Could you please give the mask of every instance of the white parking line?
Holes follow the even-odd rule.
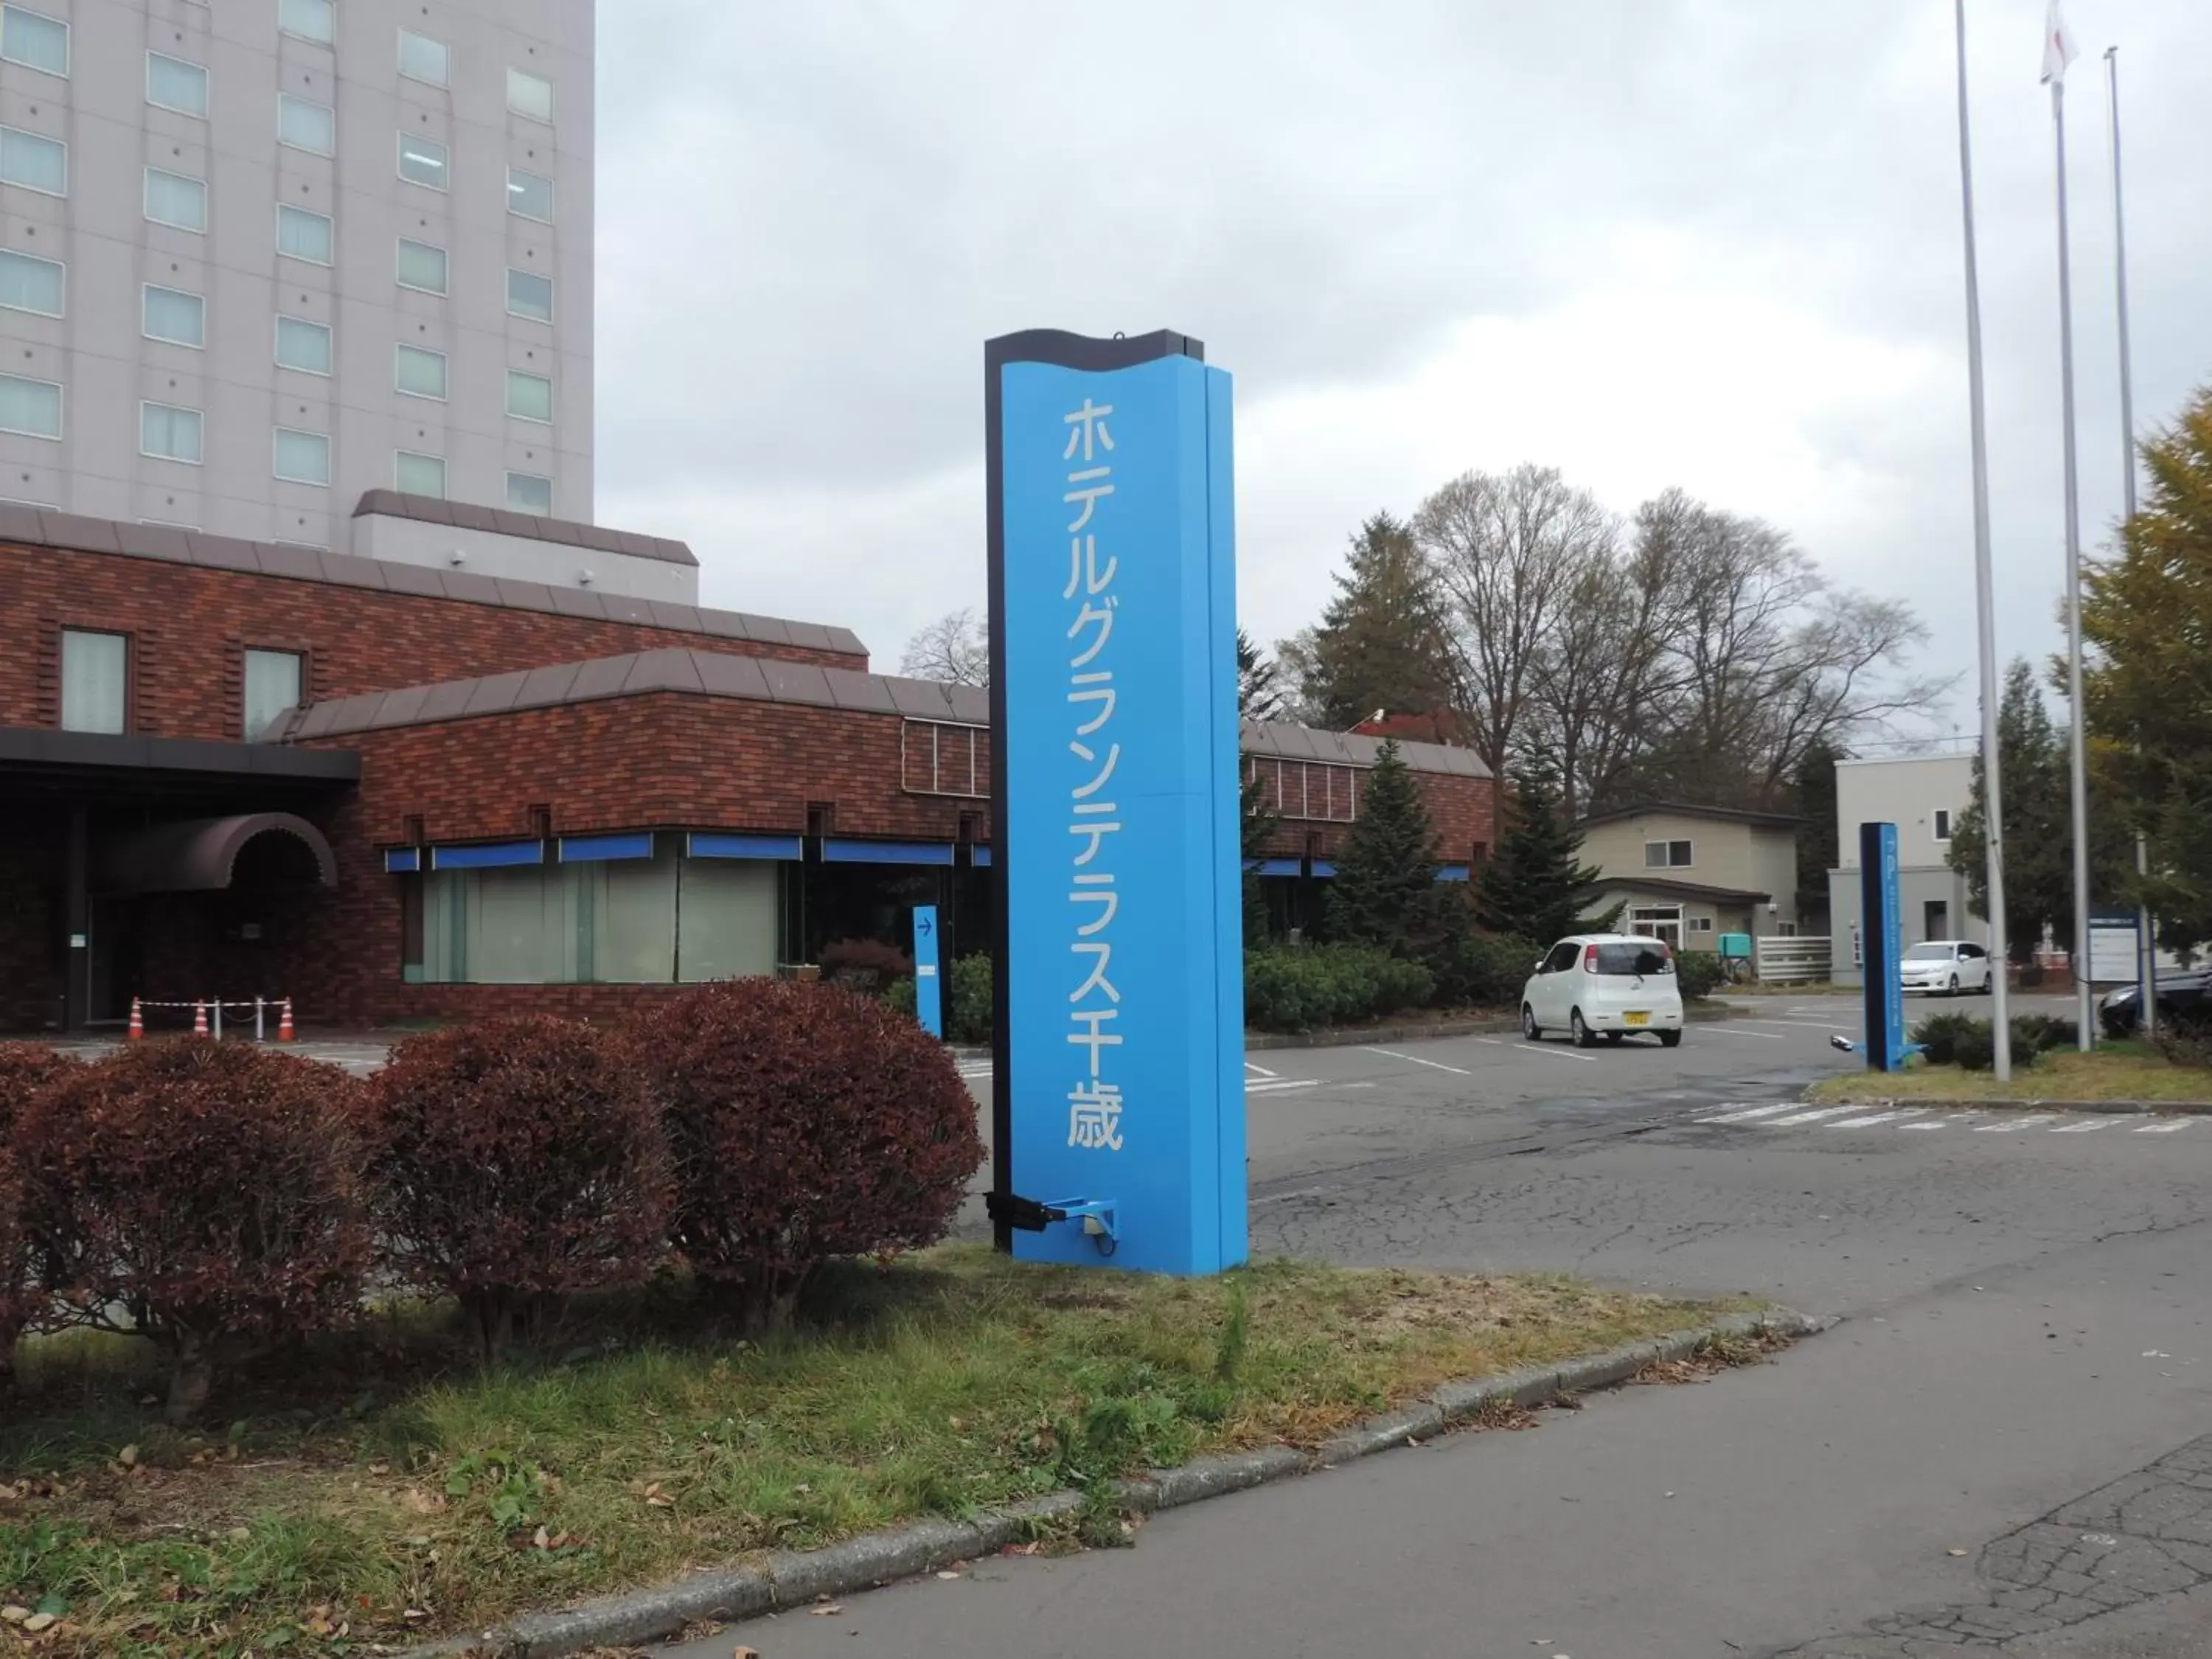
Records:
[[[1247,1085],[1247,1096],[1267,1094],[1312,1088],[1322,1085],[1320,1080],[1274,1079]]]
[[[1363,1052],[1462,1076],[1473,1075],[1467,1069],[1377,1048],[1364,1048]]]
[[[1834,1029],[1834,1022],[1804,1019],[1747,1019],[1738,1017],[1729,1022],[1732,1026],[1753,1025],[1765,1025],[1779,1026],[1793,1029],[1813,1029],[1828,1030]]]
[[[1273,1079],[1279,1074],[1248,1060],[1244,1063],[1246,1071],[1263,1079]]]
[[[1785,1041],[1784,1037],[1778,1033],[1736,1030],[1732,1023],[1711,1023],[1699,1022],[1700,1034],[1715,1034],[1769,1041]]]
[[[1523,1051],[1544,1056],[1577,1061],[1592,1061],[1596,1056],[1580,1053],[1571,1048],[1563,1048],[1538,1042],[1523,1045]]]

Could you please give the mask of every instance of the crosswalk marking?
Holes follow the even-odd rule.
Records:
[[[2079,1123],[2063,1125],[2053,1128],[2050,1133],[2084,1133],[2100,1130],[2111,1126],[2114,1120],[2108,1118],[2090,1119]]]
[[[1862,1116],[1844,1118],[1823,1124],[1822,1127],[1832,1130],[1858,1127],[1890,1121],[1899,1115],[1893,1111],[1884,1111]]]
[[[2193,1120],[2187,1118],[2180,1118],[2166,1122],[2141,1126],[2135,1131],[2139,1133],[2172,1133],[2190,1127]]]
[[[1784,1103],[1749,1108],[1733,1108],[1717,1115],[1699,1118],[1694,1121],[1700,1123],[1722,1123],[1755,1120],[1789,1111],[1796,1103]]]
[[[1794,1125],[1814,1121],[1863,1109],[1861,1106],[1844,1106],[1800,1111],[1774,1120],[1777,1126]]]

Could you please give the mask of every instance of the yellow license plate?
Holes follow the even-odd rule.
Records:
[[[1650,1018],[1649,1011],[1632,1011],[1623,1013],[1624,1024],[1629,1026],[1644,1026],[1648,1024]]]

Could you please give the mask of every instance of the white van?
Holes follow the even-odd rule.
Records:
[[[1568,937],[1553,945],[1524,986],[1521,1018],[1524,1037],[1534,1042],[1549,1030],[1566,1030],[1579,1047],[1593,1047],[1601,1036],[1616,1045],[1631,1032],[1651,1032],[1665,1048],[1678,1047],[1682,1037],[1683,1008],[1671,950],[1662,940],[1636,935],[1593,934]]]

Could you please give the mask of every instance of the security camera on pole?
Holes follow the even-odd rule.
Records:
[[[2087,974],[2090,905],[2086,786],[2086,712],[2083,701],[2080,605],[2081,561],[2063,91],[2063,74],[2079,52],[2061,16],[2058,0],[2049,0],[2045,33],[2042,79],[2051,89],[2057,161],[2068,632],[2071,817],[2074,888],[2074,949],[2072,953],[2080,1049],[2087,1053],[2095,1045],[2095,1018]]]

